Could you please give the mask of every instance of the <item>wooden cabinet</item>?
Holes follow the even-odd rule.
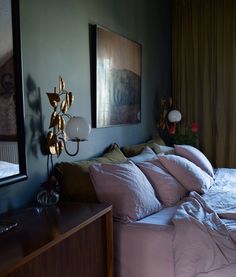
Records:
[[[7,233],[0,234],[0,276],[15,277],[40,277],[44,276],[57,277],[67,276],[72,277],[113,277],[113,258],[112,235],[112,213],[111,206],[99,204],[62,203],[57,206],[42,208],[30,208],[10,216],[1,216],[0,221],[5,220],[14,221],[18,223],[17,227]]]

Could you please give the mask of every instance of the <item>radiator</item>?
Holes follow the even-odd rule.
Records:
[[[18,164],[19,163],[18,156],[18,143],[16,141],[10,142],[4,141],[0,141],[0,160],[5,161],[12,163]]]

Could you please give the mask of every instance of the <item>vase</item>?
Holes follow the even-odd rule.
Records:
[[[59,196],[58,192],[51,190],[52,191],[45,190],[40,191],[37,195],[37,201],[40,205],[45,206],[49,206],[57,204],[59,200]]]

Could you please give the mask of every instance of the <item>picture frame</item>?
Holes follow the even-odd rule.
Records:
[[[95,25],[93,28],[93,42],[95,45],[94,49],[92,66],[93,70],[92,79],[93,100],[92,109],[92,124],[94,128],[108,127],[113,126],[127,124],[136,124],[141,122],[141,56],[142,48],[140,44],[125,37],[111,31],[101,26]]]

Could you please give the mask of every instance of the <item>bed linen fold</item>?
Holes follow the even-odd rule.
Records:
[[[204,200],[208,203],[211,207],[219,216],[221,218],[236,219],[236,171],[235,169],[225,168],[221,168],[216,171],[215,176],[215,184],[209,189],[207,193],[203,195]]]
[[[196,277],[235,277],[236,275],[236,263],[233,263],[215,270],[203,273],[198,273]]]
[[[236,262],[236,245],[230,234],[230,233],[226,226],[216,213],[197,192],[191,192],[189,196],[180,204],[173,219],[174,227],[173,245],[175,277],[189,277],[202,276],[200,274],[205,273],[219,269],[222,267]]]

